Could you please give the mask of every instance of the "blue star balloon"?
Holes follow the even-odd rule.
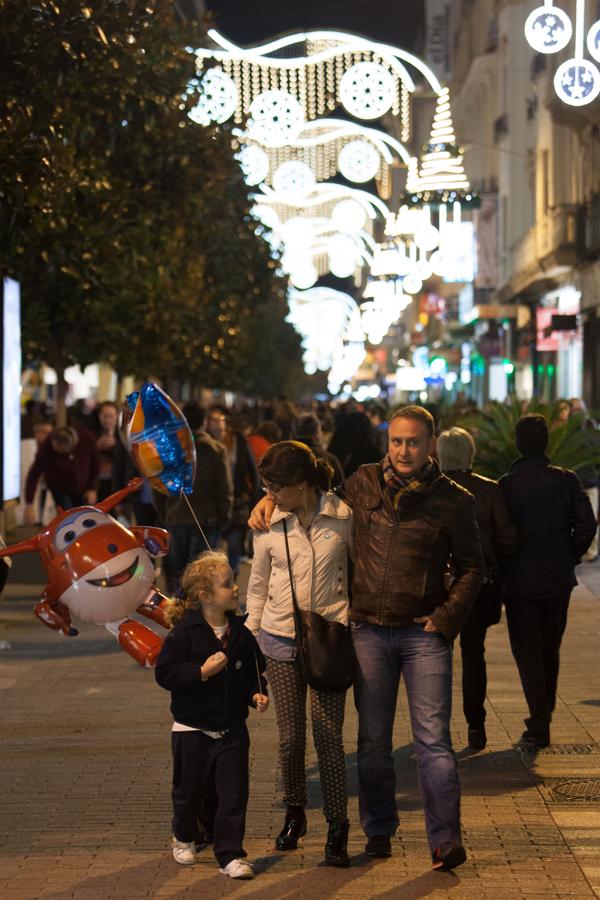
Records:
[[[179,408],[164,391],[155,384],[146,381],[140,391],[127,396],[122,420],[121,435],[140,473],[147,478],[153,488],[162,493],[175,496],[192,493],[196,464],[196,456],[194,438],[185,417]]]

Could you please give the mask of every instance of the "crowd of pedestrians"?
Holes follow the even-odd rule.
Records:
[[[308,695],[328,833],[324,862],[347,867],[348,820],[345,751],[342,737],[346,692],[311,680],[305,661],[321,638],[300,633],[299,610],[309,611],[327,624],[350,627],[355,664],[352,690],[358,714],[357,757],[360,820],[369,857],[389,857],[398,821],[392,735],[400,679],[407,693],[427,835],[434,869],[453,869],[465,860],[460,821],[460,786],[450,732],[453,642],[459,637],[462,657],[462,698],[470,748],[478,752],[487,746],[485,632],[499,621],[504,603],[511,646],[529,712],[519,747],[530,754],[550,744],[563,636],[577,563],[598,556],[598,428],[579,399],[558,404],[553,422],[525,410],[514,429],[518,457],[498,482],[476,474],[477,435],[455,425],[444,428],[425,407],[410,405],[391,413],[381,405],[363,408],[353,402],[334,409],[322,403],[297,411],[288,400],[270,407],[231,409],[189,403],[183,408],[195,439],[198,464],[191,504],[151,493],[123,515],[151,515],[171,533],[167,573],[174,595],[173,623],[157,665],[157,681],[172,692],[174,775],[173,855],[178,863],[194,863],[201,849],[211,842],[223,873],[237,879],[254,876],[242,846],[248,787],[246,717],[249,705],[264,710],[271,692],[277,719],[285,817],[275,845],[279,851],[294,851],[307,828],[305,759]],[[27,521],[36,521],[35,488],[41,479],[60,507],[88,503],[121,487],[132,473],[117,435],[117,408],[104,402],[89,430],[75,421],[44,436],[26,481]],[[547,454],[552,429],[571,419],[585,434],[591,453],[577,473],[553,465]],[[251,560],[244,627],[238,614],[236,581],[243,558]],[[27,410],[32,435],[38,425]]]

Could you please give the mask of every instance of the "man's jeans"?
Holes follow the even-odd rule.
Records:
[[[422,626],[395,628],[353,622],[352,631],[358,664],[355,686],[355,701],[359,717],[358,752],[359,804],[361,824],[367,836],[394,835],[399,822],[395,798],[396,782],[392,752],[392,734],[400,675],[404,674],[416,755],[419,783],[424,805],[427,834],[432,852],[446,841],[460,842],[460,785],[450,735],[452,672],[452,646],[441,633],[427,633]]]

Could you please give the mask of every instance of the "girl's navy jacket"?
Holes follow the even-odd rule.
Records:
[[[175,625],[166,638],[158,658],[155,670],[156,680],[161,687],[171,691],[171,711],[176,722],[196,728],[212,731],[230,730],[240,726],[248,716],[248,706],[254,706],[253,697],[259,690],[259,677],[257,667],[261,674],[260,693],[267,694],[266,683],[262,675],[266,667],[265,660],[253,635],[244,625],[246,617],[227,612],[230,628],[230,636],[225,650],[199,609],[192,609]],[[205,681],[201,679],[200,668],[207,658],[218,652],[225,652],[228,662],[225,668]]]

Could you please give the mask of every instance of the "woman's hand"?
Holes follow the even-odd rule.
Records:
[[[269,705],[269,697],[265,695],[257,693],[253,695],[253,701],[256,708],[260,713],[265,712]]]
[[[265,496],[254,507],[248,520],[248,526],[255,531],[268,531],[272,515],[275,508],[275,504],[269,497]]]
[[[227,664],[227,657],[223,652],[218,652],[209,657],[201,667],[200,672],[202,681],[206,681],[209,678],[217,674],[224,669]]]

